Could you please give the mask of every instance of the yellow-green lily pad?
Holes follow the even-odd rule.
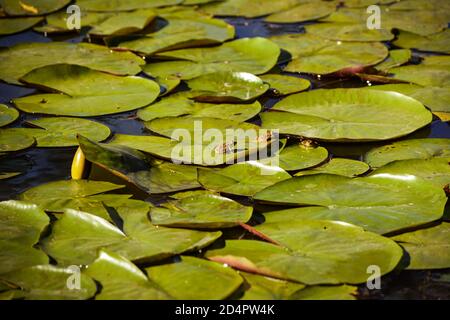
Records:
[[[15,121],[19,117],[19,113],[16,109],[12,108],[9,107],[3,104],[0,104],[0,127],[6,126],[7,125]]]
[[[265,21],[273,23],[292,23],[303,22],[307,21],[316,20],[327,16],[336,10],[336,3],[332,1],[328,2],[322,1],[315,1],[311,2],[302,3],[297,6],[278,12],[272,14],[265,18]]]
[[[13,34],[24,31],[32,27],[43,20],[43,18],[39,17],[27,17],[25,18],[4,18],[0,19],[0,35],[6,35]]]
[[[295,176],[301,176],[319,174],[323,173],[330,174],[334,174],[349,177],[353,177],[361,175],[367,172],[370,168],[366,163],[359,161],[350,159],[340,158],[332,158],[330,161],[318,167],[298,172]]]
[[[302,78],[297,77],[278,74],[266,74],[261,76],[260,75],[260,79],[269,84],[271,89],[275,90],[277,94],[282,95],[287,95],[298,92],[306,90],[310,87],[311,83],[307,80]]]

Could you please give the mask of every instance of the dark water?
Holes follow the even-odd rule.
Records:
[[[72,158],[76,148],[46,148],[42,149],[32,148],[32,149],[6,156],[0,156],[0,171],[22,171],[22,175],[6,180],[0,180],[0,201],[14,198],[25,190],[40,184],[51,181],[70,178],[70,170]],[[390,274],[382,279],[382,289],[369,291],[364,285],[360,289],[360,299],[450,299],[450,270],[439,270],[437,271],[403,271]],[[227,18],[227,22],[235,26],[237,38],[261,36],[265,37],[282,34],[304,32],[303,24],[296,24],[280,25],[267,23],[260,19]],[[135,118],[135,111],[116,115],[96,117],[94,119],[108,125],[114,133],[141,134],[145,132],[144,124]],[[11,36],[0,37],[0,47],[8,47],[19,43],[34,42],[48,42],[52,40],[78,42],[85,40],[92,40],[85,37],[85,32],[60,36],[51,39],[33,31],[28,31]],[[356,159],[360,159],[363,154],[377,145],[376,143],[354,144],[329,144],[323,144],[333,155]],[[435,119],[431,125],[418,131],[402,139],[419,138],[450,138],[450,131],[449,124]],[[322,88],[361,87],[368,84],[358,79],[318,79],[313,76],[300,75],[312,81],[312,89]],[[31,94],[38,91],[28,88],[0,83],[0,103],[9,104],[11,99]],[[22,113],[20,119],[9,127],[17,127],[22,125],[25,121],[37,118],[37,116]],[[271,108],[279,99],[269,95],[262,98],[262,102],[265,108]],[[287,61],[288,54],[283,52],[280,62]],[[280,72],[279,66],[272,71]],[[155,28],[161,28],[160,21]],[[158,198],[154,197],[153,201],[158,202]],[[243,231],[234,230],[238,233]]]

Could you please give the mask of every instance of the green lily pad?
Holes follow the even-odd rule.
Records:
[[[34,248],[27,244],[17,243],[14,241],[0,240],[0,261],[3,261],[0,265],[0,279],[2,274],[10,272],[32,266],[44,264],[48,264],[49,260],[48,256],[42,251]]]
[[[21,288],[21,296],[26,299],[33,300],[85,300],[91,298],[96,293],[97,289],[95,282],[89,277],[81,273],[80,276],[80,289],[71,290],[67,284],[71,276],[75,276],[74,272],[69,268],[63,268],[51,265],[39,265],[11,272],[7,274],[0,275],[0,280],[9,284],[9,285]]]
[[[12,108],[9,107],[3,104],[0,104],[0,127],[6,126],[7,125],[13,122],[18,119],[19,115],[19,113],[16,109]]]
[[[292,295],[298,291],[305,289],[305,285],[293,282],[290,282],[273,278],[265,277],[260,275],[244,272],[240,272],[249,287],[245,292],[241,299],[242,300],[289,300]]]
[[[18,176],[22,174],[21,172],[0,172],[0,180],[4,180],[12,178]]]
[[[224,263],[241,270],[286,280],[290,280],[312,285],[316,284],[363,283],[367,281],[367,268],[372,265],[379,266],[382,275],[389,273],[397,266],[403,254],[402,250],[394,241],[364,230],[353,225],[332,221],[291,221],[283,223],[266,223],[255,228],[260,232],[280,245],[251,240],[227,240],[225,247],[221,249],[210,250],[206,253],[206,257],[211,260]]]
[[[159,207],[152,208],[150,213],[152,224],[172,227],[191,228],[211,229],[228,228],[238,226],[239,224],[248,222],[252,215],[253,208],[244,206],[230,199],[217,195],[206,192],[202,194],[191,195],[174,200],[170,200]]]
[[[104,20],[97,24],[93,25],[93,28],[89,32],[90,34],[103,36],[108,35],[123,35],[136,32],[143,29],[153,21],[156,17],[156,13],[154,11],[147,9],[142,10],[138,10],[130,12],[121,12],[113,15]]]
[[[20,15],[18,16],[27,15],[43,15],[60,9],[70,3],[70,0],[7,0],[0,0],[0,5],[3,9],[8,15]]]
[[[278,128],[282,134],[289,134],[329,141],[371,141],[392,139],[409,134],[429,124],[432,119],[431,113],[418,101],[400,94],[389,92],[354,89],[322,89],[291,95],[275,105],[270,112],[261,113],[264,128]]]
[[[194,93],[190,92],[180,92],[164,98],[160,101],[153,104],[143,109],[140,109],[137,114],[139,118],[145,121],[150,121],[157,118],[174,117],[182,116],[215,118],[242,122],[250,119],[257,115],[261,110],[261,104],[257,101],[250,104],[216,104],[197,102],[191,99]]]
[[[202,259],[187,256],[183,256],[179,262],[152,267],[146,269],[149,278],[156,283],[173,297],[182,300],[218,300],[225,299],[235,292],[243,282],[242,277],[235,271],[230,268],[217,263]]]
[[[209,48],[204,48],[184,49],[160,53],[156,56],[167,58],[178,59],[183,61],[171,61],[147,64],[144,68],[145,72],[155,77],[176,76],[184,80],[192,79],[205,74],[223,71],[248,72],[256,75],[266,73],[276,65],[280,51],[279,47],[274,43],[267,39],[259,37],[253,38],[244,38],[225,43],[220,46]]]
[[[298,172],[295,176],[301,176],[319,174],[323,173],[339,175],[349,177],[353,177],[361,175],[369,171],[370,167],[365,163],[360,161],[342,158],[332,158],[330,161],[318,167]]]
[[[430,51],[435,52],[450,53],[450,29],[443,30],[444,31],[426,36],[421,36],[417,34],[412,33],[403,31],[400,32],[398,38],[392,43],[395,45],[402,48],[406,48],[417,49],[423,51]]]
[[[316,20],[327,16],[336,10],[336,3],[332,2],[329,3],[321,1],[316,2],[303,3],[297,6],[272,14],[265,18],[265,21],[273,23],[292,23],[303,22],[307,21]]]
[[[393,78],[399,80],[416,84],[424,86],[443,87],[450,87],[450,69],[448,66],[432,65],[426,65],[423,64],[419,65],[411,65],[398,67],[390,69],[389,73],[393,74]]]
[[[322,23],[305,26],[305,28],[307,33],[327,39],[331,40],[350,41],[368,42],[373,41],[388,41],[394,39],[395,36],[388,30],[384,29],[368,29],[365,24],[353,23]]]
[[[4,18],[0,19],[0,35],[6,35],[18,33],[28,29],[32,27],[43,20],[43,18],[39,17],[30,17],[28,18]]]
[[[162,96],[166,95],[170,93],[176,88],[180,85],[181,81],[180,79],[172,76],[167,76],[169,77],[159,77],[154,80],[160,85],[164,92],[163,92],[159,95]]]
[[[218,72],[200,76],[200,77],[187,81],[188,86],[193,90],[198,92],[193,93],[195,100],[207,102],[239,102],[252,100],[263,94],[269,89],[269,85],[265,84],[260,78],[249,73],[243,72]]]
[[[159,85],[152,80],[136,77],[120,77],[103,73],[83,67],[72,65],[53,65],[34,70],[21,79],[26,83],[47,88],[52,91],[56,90],[65,94],[56,93],[40,94],[14,99],[14,103],[20,110],[31,113],[53,114],[71,116],[95,116],[118,113],[133,110],[148,105],[156,99],[160,92]]]
[[[240,16],[248,18],[253,18],[262,16],[288,9],[298,4],[299,0],[280,0],[276,1],[264,0],[260,0],[257,5],[249,5],[249,2],[246,0],[225,0],[227,1],[212,2],[214,3],[207,4],[201,7],[201,10],[216,16]]]
[[[53,225],[52,234],[42,241],[43,249],[61,265],[82,264],[89,264],[96,259],[98,250],[102,248],[121,255],[125,258],[137,262],[149,262],[166,258],[190,250],[199,249],[210,244],[221,236],[221,232],[205,232],[181,229],[157,227],[153,226],[148,219],[146,214],[140,214],[128,221],[129,217],[122,213],[121,217],[124,221],[124,229],[126,234],[109,222],[99,217],[79,211],[68,209]],[[124,211],[127,215],[129,212]]]
[[[266,74],[261,76],[260,75],[260,79],[269,84],[271,89],[275,89],[278,94],[283,95],[287,95],[298,92],[303,91],[309,88],[311,84],[308,80],[293,76],[282,75],[278,74]]]
[[[291,296],[291,299],[300,300],[356,300],[357,291],[357,287],[346,285],[342,285],[338,286],[310,286],[305,288],[304,290],[298,291]]]
[[[388,164],[378,169],[371,174],[375,175],[392,175],[394,176],[411,175],[422,178],[439,187],[444,187],[450,184],[450,157],[445,158],[436,158],[421,160],[423,159],[415,159],[396,161]]]
[[[42,26],[33,27],[34,31],[46,33],[55,33],[72,32],[77,30],[70,29],[67,23],[67,19],[68,15],[66,11],[62,10],[51,14],[46,16],[46,24]],[[80,28],[90,28],[95,25],[101,24],[101,23],[114,15],[114,13],[102,13],[82,11],[80,13]]]
[[[450,158],[450,139],[437,139],[430,138],[428,139],[416,139],[400,141],[372,149],[364,155],[364,161],[368,163],[373,168],[378,168],[395,161],[400,160],[420,159],[445,158]]]
[[[185,18],[168,19],[168,25],[157,32],[147,34],[140,38],[133,40],[125,41],[120,43],[119,47],[125,48],[148,55],[151,55],[157,52],[190,47],[201,45],[220,43],[233,38],[235,34],[234,27],[221,20],[216,19],[204,18],[189,19]]]
[[[390,49],[388,58],[386,58],[386,60],[375,66],[375,69],[382,71],[386,71],[391,68],[399,66],[408,62],[411,58],[411,51],[408,49],[394,49],[396,50],[391,50]]]
[[[388,50],[383,44],[376,42],[372,43],[362,42],[344,42],[328,40],[309,34],[290,34],[271,37],[270,39],[292,55],[292,60],[284,70],[291,72],[321,74],[328,74],[351,68],[361,68],[377,64],[385,59],[388,55]]]
[[[117,11],[128,11],[138,9],[154,8],[175,5],[179,4],[184,0],[117,0],[113,1],[107,0],[77,0],[77,5],[79,5],[82,11],[110,12]]]
[[[285,171],[279,167],[269,166],[256,161],[249,161],[235,164],[222,169],[198,169],[198,182],[204,187],[209,190],[229,194],[247,196],[252,196],[261,190],[278,182],[291,178],[291,176]]]
[[[33,137],[21,132],[18,132],[14,129],[0,129],[0,152],[13,152],[18,151],[29,148],[35,144],[35,140]]]
[[[59,117],[57,118],[42,118],[35,120],[28,121],[27,123],[40,129],[20,128],[7,129],[20,134],[25,134],[36,139],[37,147],[64,147],[77,146],[78,142],[76,138],[77,134],[81,134],[97,141],[101,141],[107,139],[111,133],[110,129],[106,126],[97,122],[84,119]]]
[[[144,60],[129,52],[118,52],[99,45],[84,43],[75,44],[67,42],[51,42],[49,43],[33,43],[19,44],[9,48],[4,49],[0,51],[0,79],[13,84],[21,84],[18,80],[31,71],[35,69],[60,63],[74,64],[87,67],[96,70],[110,73],[118,75],[135,75],[141,71],[141,65],[145,64]]]
[[[301,177],[295,177],[264,189],[254,196],[255,200],[284,204],[319,206],[321,208],[313,207],[292,209],[286,213],[280,211],[277,215],[267,214],[267,219],[292,219],[292,216],[298,215],[306,219],[315,219],[343,221],[361,226],[367,230],[378,233],[383,234],[427,223],[441,218],[443,214],[446,200],[445,194],[441,187],[435,186],[419,178],[412,176],[381,174],[360,178],[350,178],[336,175],[321,174]]]
[[[328,152],[325,148],[321,147],[312,147],[306,146],[302,144],[297,144],[285,148],[280,152],[279,157],[279,167],[287,171],[293,171],[300,170],[312,167],[318,165],[328,159]]]
[[[163,300],[171,298],[147,278],[147,277],[141,270],[128,260],[117,254],[101,250],[97,258],[83,273],[98,281],[102,286],[101,292],[95,296],[96,300]]]
[[[398,242],[406,251],[410,259],[407,269],[413,270],[430,269],[442,269],[450,267],[450,223],[443,222],[437,226],[402,234],[391,238]]]

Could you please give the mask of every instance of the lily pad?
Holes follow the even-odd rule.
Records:
[[[29,148],[35,144],[35,139],[27,134],[19,132],[13,129],[0,129],[0,152],[13,152],[18,151]]]
[[[329,74],[351,68],[362,68],[376,64],[384,60],[388,55],[388,50],[383,44],[376,42],[371,43],[363,42],[343,42],[324,39],[314,35],[308,34],[290,34],[271,37],[270,39],[292,55],[292,60],[284,70],[291,72],[319,74]]]
[[[357,287],[353,286],[345,285],[338,286],[310,286],[302,290],[295,293],[291,296],[291,299],[300,300],[356,300],[357,291]]]
[[[450,53],[450,29],[443,30],[444,31],[426,36],[421,36],[417,34],[412,33],[403,31],[400,32],[397,39],[392,43],[395,45],[402,48],[406,48],[417,49],[423,51],[430,51],[435,52]]]
[[[328,159],[328,152],[325,148],[321,147],[306,146],[300,143],[300,144],[288,146],[281,151],[279,155],[279,167],[287,171],[293,171],[300,170],[312,167],[318,165]]]
[[[30,17],[28,18],[4,18],[0,19],[0,35],[7,35],[17,33],[28,29],[32,27],[43,20],[43,18],[39,17]]]
[[[89,32],[90,34],[102,36],[109,35],[109,36],[122,35],[133,33],[143,29],[153,21],[156,17],[156,13],[154,11],[147,9],[142,10],[138,10],[129,12],[122,12],[114,14],[97,24],[93,25],[93,28]]]
[[[265,18],[265,21],[273,23],[290,23],[303,22],[307,21],[316,20],[327,16],[336,10],[336,3],[332,2],[316,1],[315,2],[303,3],[297,6],[272,14]]]
[[[91,298],[96,293],[97,289],[95,282],[89,277],[83,274],[80,275],[80,289],[72,290],[66,285],[75,272],[70,268],[63,268],[51,265],[39,265],[11,272],[7,274],[0,275],[0,280],[9,284],[9,285],[21,288],[21,294],[23,298],[31,300],[85,300]]]
[[[271,186],[256,194],[253,199],[280,204],[290,204],[316,206],[320,206],[321,208],[314,207],[293,209],[285,215],[281,211],[277,216],[268,214],[267,218],[280,219],[291,218],[297,214],[305,219],[337,220],[355,224],[373,232],[383,234],[423,224],[440,219],[443,215],[446,199],[445,194],[441,187],[435,186],[423,180],[412,175],[401,175],[379,174],[361,178],[350,178],[336,175],[321,174],[302,177],[295,177]]]
[[[96,260],[86,269],[84,273],[96,280],[102,285],[102,291],[96,296],[96,300],[164,300],[170,298],[168,294],[163,291],[150,281],[147,277],[141,270],[128,260],[117,254],[111,253],[101,250]]]
[[[214,229],[235,227],[242,223],[248,222],[252,215],[253,208],[244,206],[230,199],[217,195],[206,192],[205,193],[179,198],[176,200],[170,200],[159,207],[152,208],[150,213],[153,224],[162,226],[188,228]]]
[[[323,173],[339,175],[349,177],[353,177],[361,175],[369,171],[370,167],[365,163],[360,161],[342,158],[333,158],[328,162],[318,167],[298,172],[295,176],[301,176],[319,174]]]
[[[182,116],[215,118],[219,119],[232,120],[242,122],[252,118],[258,114],[261,110],[261,104],[257,101],[250,104],[216,104],[197,102],[191,99],[193,96],[193,92],[179,92],[163,99],[143,109],[140,109],[137,114],[139,118],[145,121],[150,121],[157,118],[174,117]]]
[[[201,10],[216,16],[241,16],[249,18],[253,18],[262,16],[288,9],[298,4],[299,0],[280,0],[276,1],[264,0],[260,0],[256,6],[252,5],[251,6],[247,0],[228,0],[224,1],[214,2],[213,3],[202,6]]]
[[[261,114],[264,128],[278,128],[282,134],[289,134],[329,141],[366,141],[387,140],[403,136],[413,132],[429,124],[432,119],[431,113],[418,101],[403,95],[391,92],[374,91],[355,89],[321,89],[292,95],[277,103],[270,111]]]
[[[0,180],[4,180],[12,178],[18,176],[22,174],[21,172],[0,172]]]
[[[423,64],[419,65],[411,65],[398,67],[390,69],[389,73],[393,74],[393,78],[399,80],[416,84],[424,86],[443,87],[450,87],[450,69],[448,66],[432,65],[426,65]]]
[[[53,114],[71,116],[95,116],[118,113],[133,110],[148,105],[156,99],[160,92],[159,85],[152,80],[136,77],[120,77],[103,73],[83,67],[72,65],[53,65],[34,70],[21,79],[26,83],[42,87],[52,91],[56,90],[65,94],[56,93],[40,94],[14,99],[14,103],[20,110],[31,113]]]
[[[198,182],[204,187],[209,190],[229,194],[247,196],[252,196],[258,192],[278,182],[291,178],[291,176],[285,171],[279,167],[269,166],[256,161],[249,161],[232,165],[222,169],[198,169]]]
[[[382,71],[386,71],[390,69],[391,68],[399,66],[408,62],[411,58],[411,51],[408,49],[394,49],[396,50],[391,50],[390,49],[388,58],[386,60],[375,66],[375,69]]]
[[[145,72],[155,77],[176,76],[184,80],[188,80],[205,74],[223,71],[248,72],[256,75],[266,73],[276,65],[280,52],[280,48],[274,43],[267,39],[259,37],[253,38],[244,38],[228,42],[216,47],[204,48],[184,49],[160,53],[156,56],[167,58],[177,59],[183,61],[171,61],[147,64],[144,69]]]
[[[395,161],[400,160],[420,159],[445,158],[450,158],[450,139],[442,139],[430,138],[428,139],[415,139],[396,142],[380,147],[374,148],[364,155],[364,161],[368,163],[373,168],[378,168]]]
[[[133,40],[125,41],[120,43],[119,47],[125,48],[148,55],[151,55],[157,52],[203,45],[219,43],[234,38],[234,27],[221,20],[216,19],[202,18],[191,19],[181,18],[172,18],[168,20],[168,25],[156,32],[144,35],[143,37]]]
[[[443,222],[437,226],[406,233],[391,238],[399,243],[406,251],[410,259],[407,269],[413,270],[430,269],[442,269],[450,267],[450,223]]]
[[[394,39],[395,37],[389,30],[383,29],[368,29],[365,24],[353,23],[322,23],[305,26],[305,28],[307,33],[327,39],[331,40],[348,41],[370,42],[371,41],[388,41]]]
[[[266,74],[261,76],[260,75],[260,79],[269,84],[271,89],[276,90],[276,93],[282,95],[287,95],[298,92],[306,90],[310,87],[311,83],[307,80],[302,78],[297,77],[277,74]]]
[[[265,84],[260,78],[249,73],[243,72],[220,72],[216,73],[212,73],[198,77],[194,79],[187,81],[188,86],[193,90],[198,92],[193,94],[195,100],[207,102],[239,102],[252,100],[263,94],[269,89],[269,85]]]
[[[290,280],[312,285],[319,284],[332,284],[347,283],[354,284],[367,282],[367,268],[372,265],[380,266],[381,274],[387,274],[397,266],[403,254],[402,249],[393,241],[350,224],[331,221],[304,221],[291,221],[283,223],[266,223],[257,227],[258,231],[278,243],[278,245],[252,240],[227,240],[224,248],[220,249],[210,250],[206,253],[206,257],[211,260],[224,263],[241,270],[286,280]]]
[[[237,290],[243,282],[242,278],[237,272],[226,266],[206,260],[187,256],[183,256],[179,262],[152,267],[146,269],[149,278],[156,283],[172,296],[176,299],[185,300],[218,300],[225,299]]]
[[[141,71],[141,65],[145,64],[144,60],[129,52],[117,52],[99,45],[84,43],[75,44],[67,42],[52,42],[50,43],[33,43],[19,44],[9,48],[6,48],[0,51],[0,79],[13,84],[21,84],[18,80],[31,71],[41,67],[62,63],[79,65],[93,69],[118,75],[135,75]]]
[[[48,256],[42,251],[34,248],[29,245],[18,243],[14,241],[0,240],[0,261],[3,261],[0,265],[0,280],[2,274],[10,272],[32,266],[44,264],[48,264],[49,260]]]
[[[6,126],[7,125],[13,122],[18,119],[19,115],[19,113],[16,109],[12,108],[9,107],[3,104],[0,104],[0,127]]]
[[[154,8],[175,5],[179,4],[184,0],[116,0],[112,1],[108,0],[77,0],[77,5],[79,5],[82,10],[91,11],[105,12],[122,11],[128,11],[138,9]]]
[[[292,295],[298,291],[305,289],[305,285],[293,282],[286,281],[245,272],[239,273],[244,277],[246,283],[249,287],[245,292],[241,300],[289,300]]]
[[[20,16],[27,15],[43,15],[60,9],[70,3],[70,0],[7,0],[0,0],[0,5],[3,9],[8,15],[16,15]]]
[[[221,236],[221,232],[204,232],[180,229],[156,227],[151,224],[146,215],[138,215],[139,222],[135,221],[136,217],[131,217],[130,226],[127,226],[129,217],[125,215],[120,215],[124,222],[124,229],[127,235],[118,228],[102,218],[83,212],[69,209],[64,212],[61,218],[54,223],[51,235],[42,241],[42,245],[45,251],[62,265],[81,264],[89,264],[96,259],[98,250],[102,248],[121,255],[125,258],[137,262],[149,262],[166,258],[190,250],[199,249],[211,243]]]

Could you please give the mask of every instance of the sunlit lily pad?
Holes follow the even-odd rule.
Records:
[[[37,17],[30,17],[28,18],[4,18],[0,19],[0,35],[7,35],[17,33],[28,29],[32,27],[43,20],[43,18]]]
[[[384,61],[374,67],[378,70],[385,71],[386,71],[391,68],[399,66],[408,62],[411,58],[411,51],[408,49],[394,49],[396,50],[391,50],[390,49],[388,58]]]
[[[209,44],[219,43],[234,38],[234,27],[221,20],[215,19],[200,18],[194,19],[177,19],[168,19],[168,25],[154,33],[147,34],[140,38],[119,43],[119,47],[125,48],[148,55],[153,54],[157,52]]]
[[[20,84],[19,79],[34,69],[50,65],[61,63],[75,64],[97,70],[119,75],[135,75],[141,71],[141,65],[145,64],[144,60],[129,52],[116,52],[102,46],[86,43],[75,44],[67,42],[52,42],[50,43],[33,43],[19,44],[9,48],[2,49],[0,52],[0,79],[13,84]]]
[[[246,223],[251,217],[253,208],[244,206],[230,199],[217,195],[206,192],[206,193],[183,197],[176,200],[170,200],[159,207],[155,207],[150,210],[152,224],[173,227],[211,229],[227,228],[236,226],[242,223]]]
[[[84,274],[88,275],[102,284],[102,291],[96,296],[96,300],[157,300],[170,299],[169,295],[152,283],[142,271],[131,262],[117,254],[107,252],[102,250],[99,254],[98,258],[85,270]]]
[[[328,40],[309,34],[290,34],[271,37],[270,39],[292,55],[292,60],[284,70],[291,72],[322,74],[328,74],[350,68],[361,68],[377,64],[385,59],[388,55],[388,50],[383,44],[375,42],[374,43],[358,42],[344,42]]]
[[[450,29],[447,29],[439,33],[433,34],[426,36],[421,36],[413,33],[401,31],[397,39],[392,43],[399,47],[406,48],[416,49],[424,51],[429,51],[446,53],[450,53]]]
[[[163,92],[159,95],[162,96],[166,95],[170,93],[176,88],[180,85],[181,81],[179,78],[171,76],[167,76],[169,77],[159,77],[154,80],[160,85],[164,92]]]
[[[262,16],[288,9],[298,4],[299,0],[279,0],[275,1],[267,0],[259,0],[258,5],[249,5],[249,2],[246,0],[228,0],[224,1],[214,2],[201,7],[201,10],[216,16],[241,16],[249,18],[253,18]]]
[[[366,163],[359,161],[350,159],[340,158],[333,158],[328,162],[318,167],[298,172],[295,176],[301,176],[318,174],[323,173],[339,175],[349,177],[353,177],[361,175],[367,172],[370,168]]]
[[[269,166],[256,161],[250,161],[248,162],[238,163],[222,169],[198,169],[198,180],[202,186],[209,190],[230,194],[248,196],[252,196],[259,191],[282,180],[290,179],[291,176],[285,171],[279,167]]]
[[[266,21],[274,23],[293,23],[314,20],[327,16],[336,10],[336,3],[332,2],[316,1],[318,2],[309,2],[301,4],[283,11],[272,14],[265,18]]]
[[[139,215],[139,224],[133,223],[137,227],[125,229],[126,234],[106,220],[88,213],[68,209],[53,225],[52,234],[42,242],[43,249],[61,265],[82,264],[88,264],[94,261],[97,255],[97,251],[102,248],[121,255],[130,260],[140,262],[147,262],[161,259],[190,250],[199,249],[206,246],[220,237],[221,232],[204,232],[180,229],[156,227],[151,224],[146,215]],[[128,216],[121,215],[126,224]]]
[[[228,267],[217,263],[202,259],[187,256],[183,256],[179,262],[152,267],[146,269],[149,278],[156,283],[173,297],[182,300],[219,300],[227,298],[239,288],[243,281],[242,277],[235,271]]]
[[[244,272],[239,273],[244,277],[246,283],[249,287],[245,292],[241,300],[289,300],[292,295],[297,292],[305,288],[305,285],[293,282],[290,282],[273,278],[265,277],[260,275]]]
[[[227,240],[224,249],[209,250],[206,254],[207,259],[225,263],[241,270],[282,279],[296,281],[307,284],[315,284],[362,283],[367,281],[367,268],[372,265],[376,265],[380,267],[381,274],[389,273],[397,266],[403,254],[402,250],[394,241],[364,230],[353,225],[331,221],[291,221],[283,223],[265,223],[256,229],[280,245],[251,240]]]
[[[289,134],[329,141],[368,141],[392,139],[406,135],[429,124],[432,119],[431,113],[418,101],[403,95],[391,92],[374,91],[355,89],[334,89],[326,90],[322,89],[291,95],[278,103],[268,112],[261,113],[264,128],[280,129],[280,133]]]
[[[298,291],[291,296],[291,299],[300,300],[356,300],[357,291],[357,287],[353,286],[345,285],[338,286],[310,286],[300,291]]]
[[[61,64],[49,66],[34,70],[21,79],[26,83],[46,88],[50,91],[56,90],[65,94],[55,93],[33,95],[12,100],[19,109],[25,112],[74,116],[95,116],[118,113],[133,110],[148,105],[156,99],[160,92],[160,86],[152,80],[136,77],[120,77],[78,66]]]
[[[194,79],[187,81],[188,86],[193,90],[196,91],[193,95],[195,100],[207,102],[239,102],[252,100],[263,94],[269,89],[269,85],[265,84],[260,78],[249,73],[243,72],[220,72],[216,73],[212,73],[198,77]]]
[[[265,38],[255,37],[257,38],[245,38],[225,43],[221,46],[209,48],[204,48],[184,49],[160,53],[158,56],[181,60],[183,61],[171,61],[147,64],[144,69],[145,72],[155,77],[174,76],[187,80],[197,77],[204,74],[223,71],[248,72],[256,75],[265,73],[274,67],[277,62],[280,50],[276,44]]]
[[[375,148],[366,153],[363,160],[368,163],[373,168],[377,168],[398,160],[420,159],[445,158],[450,158],[450,139],[435,139],[430,138],[428,139],[414,139],[401,141]]]
[[[419,269],[441,269],[450,267],[450,223],[442,222],[440,225],[403,234],[393,237],[392,239],[398,242],[406,251],[410,260],[407,269],[415,270]]]
[[[300,170],[312,167],[318,165],[323,162],[328,158],[328,152],[325,148],[321,147],[306,146],[302,144],[297,144],[285,148],[280,152],[279,157],[279,166],[283,169],[289,171],[293,171]]]
[[[242,122],[252,118],[258,114],[261,110],[261,104],[257,101],[251,104],[216,104],[197,102],[192,99],[193,93],[189,92],[180,92],[164,98],[160,101],[153,104],[148,107],[139,110],[137,114],[139,118],[145,121],[150,121],[157,118],[184,116],[197,117],[205,117],[232,120]]]
[[[365,24],[353,23],[320,23],[306,26],[306,31],[307,33],[331,40],[368,42],[371,41],[388,41],[394,39],[395,36],[388,30],[384,29],[368,29]]]
[[[7,125],[13,122],[19,117],[19,113],[16,109],[12,108],[9,107],[3,104],[0,104],[0,127],[2,127]]]
[[[113,3],[109,0],[77,0],[77,5],[79,5],[82,10],[91,11],[107,12],[118,11],[128,11],[137,9],[154,8],[167,6],[179,4],[183,0],[115,0]]]
[[[303,91],[309,88],[311,84],[308,80],[293,76],[282,75],[278,74],[266,74],[261,76],[260,75],[260,79],[269,84],[271,89],[276,90],[276,93],[282,95],[287,95],[298,92]]]
[[[3,9],[8,15],[16,15],[20,16],[25,15],[43,15],[60,9],[67,5],[71,1],[69,0],[20,0],[0,0],[0,5]]]
[[[93,28],[89,32],[90,34],[103,36],[106,35],[122,35],[131,33],[136,32],[143,29],[148,25],[156,18],[156,14],[154,11],[146,9],[147,10],[138,10],[130,12],[123,12],[112,15],[106,19],[97,24],[93,25]]]
[[[450,69],[448,66],[432,65],[428,65],[423,64],[419,65],[411,65],[398,67],[390,69],[389,73],[393,74],[393,78],[395,79],[404,81],[424,86],[445,87],[450,87]]]
[[[18,132],[14,129],[0,129],[0,152],[13,152],[18,151],[29,148],[35,144],[35,139],[31,136],[25,133]]]
[[[424,224],[438,219],[442,217],[446,200],[445,194],[441,187],[435,186],[423,180],[412,175],[403,176],[387,175],[380,174],[362,178],[350,178],[336,175],[320,174],[311,176],[297,177],[284,181],[265,189],[254,196],[255,200],[284,204],[291,204],[317,206],[322,208],[313,207],[293,209],[285,214],[280,210],[278,215],[267,214],[267,218],[278,219],[292,219],[296,215],[305,219],[318,219],[337,220],[359,225],[368,230],[382,234]]]
[[[29,245],[18,243],[14,241],[0,240],[0,261],[3,261],[0,265],[0,278],[1,274],[28,267],[38,265],[45,264],[49,263],[49,259],[47,255],[42,251],[34,248]]]

